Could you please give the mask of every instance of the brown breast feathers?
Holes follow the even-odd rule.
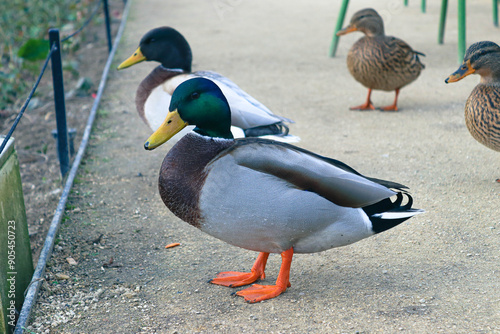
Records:
[[[222,151],[231,146],[235,142],[231,140],[220,140],[201,136],[193,133],[189,133],[176,143],[166,156],[161,166],[159,180],[159,189],[160,195],[164,203],[176,216],[194,226],[200,228],[200,223],[199,196],[204,184],[206,176],[204,171],[207,164]]]

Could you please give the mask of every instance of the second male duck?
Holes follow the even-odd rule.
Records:
[[[289,119],[278,116],[272,113],[268,108],[244,91],[229,79],[217,73],[210,71],[191,71],[192,61],[192,52],[187,40],[176,30],[170,27],[161,27],[150,30],[142,37],[138,49],[127,59],[119,65],[117,69],[123,69],[143,61],[156,61],[161,63],[142,81],[137,90],[136,97],[136,108],[141,118],[152,130],[156,130],[161,124],[167,115],[172,93],[179,84],[191,78],[200,77],[208,78],[217,84],[227,98],[231,108],[232,117],[231,121],[233,126],[242,129],[237,137],[254,137],[271,135],[272,139],[289,142],[297,142],[300,138],[288,134],[289,129],[285,122],[294,123]]]

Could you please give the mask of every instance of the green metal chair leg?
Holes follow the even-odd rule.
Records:
[[[493,0],[493,22],[494,26],[498,27],[499,26],[498,13],[498,0]]]
[[[421,0],[421,9],[422,13],[425,13],[426,11],[426,0]],[[404,6],[408,6],[409,1],[408,0],[404,0]]]
[[[458,61],[460,64],[463,60],[463,58],[465,53],[466,43],[466,1],[464,0],[458,0]]]
[[[438,38],[438,44],[443,44],[444,40],[444,35],[446,19],[448,1],[446,0],[442,0],[441,4],[440,17],[439,25]]]
[[[349,1],[350,0],[343,0],[340,10],[332,41],[330,47],[329,54],[330,58],[335,56],[338,44],[339,38],[336,34],[339,30],[341,30],[344,23],[345,16],[347,9]]]

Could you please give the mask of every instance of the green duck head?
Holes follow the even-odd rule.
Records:
[[[450,83],[458,81],[471,74],[475,73],[480,75],[483,83],[494,81],[500,81],[500,47],[495,43],[488,41],[483,41],[472,44],[466,51],[463,62],[460,67],[445,80],[446,83]]]
[[[170,27],[160,27],[151,30],[144,35],[141,40],[138,49],[127,59],[118,66],[118,70],[126,68],[143,61],[156,61],[161,63],[163,67],[171,69],[181,69],[186,72],[191,72],[192,56],[191,48],[185,38],[176,30]]]
[[[167,141],[180,131],[187,125],[196,125],[194,131],[202,135],[217,138],[233,139],[230,129],[231,123],[231,116],[229,104],[219,87],[211,80],[203,78],[193,78],[182,83],[177,87],[173,93],[169,108],[169,112],[164,122],[150,137],[146,142],[144,146],[146,150],[152,150]]]

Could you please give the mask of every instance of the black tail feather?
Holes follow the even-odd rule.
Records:
[[[380,233],[398,225],[410,218],[415,214],[423,212],[423,210],[412,208],[413,203],[413,199],[407,192],[397,192],[397,198],[392,202],[389,197],[379,202],[363,208],[372,223],[372,229],[374,233]],[[409,213],[400,217],[383,218],[383,213],[399,213]],[[405,196],[407,199],[407,203],[403,205],[403,200]]]
[[[287,136],[289,132],[289,130],[288,126],[281,122],[277,123],[263,126],[253,127],[255,128],[244,129],[245,136],[248,137],[257,137],[266,135]]]

